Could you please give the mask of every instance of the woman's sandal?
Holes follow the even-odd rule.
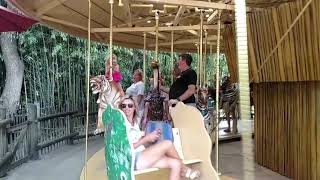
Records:
[[[200,171],[191,169],[192,168],[188,168],[186,172],[185,177],[193,180],[199,178],[200,176]]]

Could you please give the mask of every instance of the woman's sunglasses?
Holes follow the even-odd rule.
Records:
[[[132,104],[121,104],[120,108],[121,107],[123,109],[127,107],[129,108],[133,108],[135,106]]]

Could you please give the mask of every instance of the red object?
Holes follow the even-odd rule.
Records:
[[[11,31],[17,32],[21,32],[25,31],[31,26],[36,23],[38,22],[26,16],[18,14],[17,13],[2,6],[0,6],[0,32],[13,32]]]
[[[112,74],[112,77],[114,81],[119,82],[122,80],[122,74],[120,72],[116,71],[115,70]],[[109,78],[109,74],[110,74],[108,70],[105,74],[105,76],[108,80]]]

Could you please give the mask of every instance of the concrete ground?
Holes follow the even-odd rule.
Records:
[[[252,148],[248,149],[246,148],[252,146],[245,143],[243,146],[243,141],[235,141],[237,142],[232,142],[220,144],[219,151],[220,158],[219,163],[219,171],[221,174],[221,180],[231,180],[235,179],[244,180],[289,180],[289,179],[281,175],[259,165],[254,163],[254,159],[253,152]],[[215,167],[215,150],[212,153],[212,163]],[[247,151],[245,153],[241,153],[245,151],[243,150]]]
[[[73,145],[66,145],[57,150],[42,157],[41,160],[30,161],[9,172],[7,177],[0,179],[7,180],[58,180],[79,180],[79,177],[84,164],[84,152],[85,146],[83,140]],[[246,149],[246,153],[242,153],[242,141],[227,143],[220,145],[220,162],[219,169],[222,174],[221,179],[227,180],[232,179],[243,179],[248,180],[252,179],[261,180],[288,180],[288,179],[280,175],[258,165],[251,163],[253,160],[252,155],[252,151]],[[99,150],[103,147],[103,141],[102,137],[98,137],[89,139],[89,157]],[[243,169],[245,161],[247,164]]]
[[[9,172],[7,177],[3,178],[3,180],[79,180],[80,174],[84,165],[85,148],[85,144],[83,140],[82,140],[72,145],[66,145],[46,155],[42,156],[40,160],[30,161],[27,162]],[[99,150],[103,147],[103,137],[95,137],[89,139],[88,148],[88,159]]]

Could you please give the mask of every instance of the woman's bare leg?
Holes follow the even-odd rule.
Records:
[[[99,107],[98,112],[97,125],[97,129],[103,129],[103,127],[102,114],[104,109],[101,107]]]
[[[172,159],[176,159],[181,165],[180,164],[180,169],[181,175],[185,175],[186,172],[189,168],[184,165],[177,152],[172,142],[170,141],[162,141],[158,143],[149,147],[142,152],[138,160],[139,168],[143,169],[147,168],[156,167],[158,161],[164,157],[166,157]],[[162,167],[157,167],[160,168],[164,168]]]
[[[163,168],[169,168],[171,169],[170,173],[169,180],[180,180],[180,176],[182,165],[181,161],[177,159],[173,158],[169,158],[169,157],[164,156],[158,160],[152,167]]]

